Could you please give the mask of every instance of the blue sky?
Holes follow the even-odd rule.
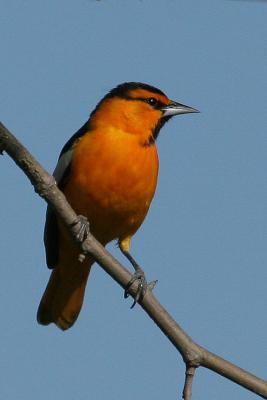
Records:
[[[242,367],[266,379],[267,338],[266,295],[267,267],[267,141],[266,134],[267,76],[267,3],[254,1],[207,0],[79,1],[1,1],[0,22],[1,64],[1,92],[0,97],[1,119],[19,138],[49,171],[53,170],[59,153],[66,140],[82,125],[97,102],[110,89],[123,81],[141,81],[159,87],[172,99],[198,108],[202,113],[176,117],[164,127],[159,138],[160,170],[158,189],[148,217],[133,241],[132,251],[146,272],[148,279],[159,279],[154,293],[194,340]],[[10,159],[6,156],[0,159],[1,200],[0,261],[2,276],[0,283],[0,310],[2,322],[0,356],[0,397],[6,400],[53,399],[57,398],[66,400],[135,398],[174,399],[181,393],[184,376],[184,363],[169,342],[138,306],[130,311],[130,301],[123,300],[123,292],[97,265],[91,274],[84,306],[76,325],[64,334],[54,326],[44,327],[37,325],[35,317],[38,304],[49,275],[46,267],[42,239],[45,205],[34,193],[27,180]],[[256,396],[202,368],[195,377],[193,398],[252,399]],[[115,246],[111,244],[108,248],[125,263]]]

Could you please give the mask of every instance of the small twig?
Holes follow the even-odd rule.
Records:
[[[192,392],[192,388],[193,380],[196,368],[195,366],[191,366],[188,364],[186,364],[185,378],[185,382],[183,392],[183,399],[186,400],[191,400]]]

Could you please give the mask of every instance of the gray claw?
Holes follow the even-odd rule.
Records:
[[[82,242],[86,239],[90,232],[90,226],[89,222],[86,217],[82,216],[84,215],[79,215],[78,217],[77,215],[77,220],[76,224],[79,224],[79,230],[76,236],[77,241]]]
[[[140,300],[142,300],[147,290],[153,290],[153,289],[157,283],[157,280],[149,283],[147,283],[144,273],[140,271],[137,271],[128,283],[124,292],[124,298],[128,298],[129,296],[129,289],[133,284],[134,282],[138,280],[138,288],[136,294],[134,298],[134,301],[130,308],[132,309],[136,304]]]

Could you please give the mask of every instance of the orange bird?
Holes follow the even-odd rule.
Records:
[[[144,273],[129,252],[131,239],[144,220],[155,192],[158,173],[158,158],[156,142],[160,129],[172,116],[181,114],[199,112],[195,109],[170,100],[161,90],[143,83],[130,82],[121,84],[109,92],[98,104],[88,120],[63,147],[54,174],[58,185],[77,214],[86,217],[90,224],[90,232],[104,245],[117,238],[119,248],[132,264],[136,272],[129,285],[138,278],[142,293],[146,284]],[[78,259],[79,247],[73,241],[64,227],[57,218],[52,208],[48,205],[44,235],[47,266],[53,270],[38,309],[37,319],[40,324],[54,323],[63,330],[70,328],[77,319],[82,306],[87,279],[94,260],[88,256],[82,264]],[[83,231],[87,229],[84,223]]]

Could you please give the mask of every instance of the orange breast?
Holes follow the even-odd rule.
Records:
[[[140,226],[146,215],[155,191],[158,172],[158,159],[156,145],[147,146],[141,145],[137,137],[116,129],[109,129],[106,133],[91,132],[85,135],[79,142],[75,148],[71,168],[71,174],[64,192],[70,203],[77,213],[87,216],[90,222],[92,232],[103,244],[117,238],[122,240],[127,237],[133,235]]]

